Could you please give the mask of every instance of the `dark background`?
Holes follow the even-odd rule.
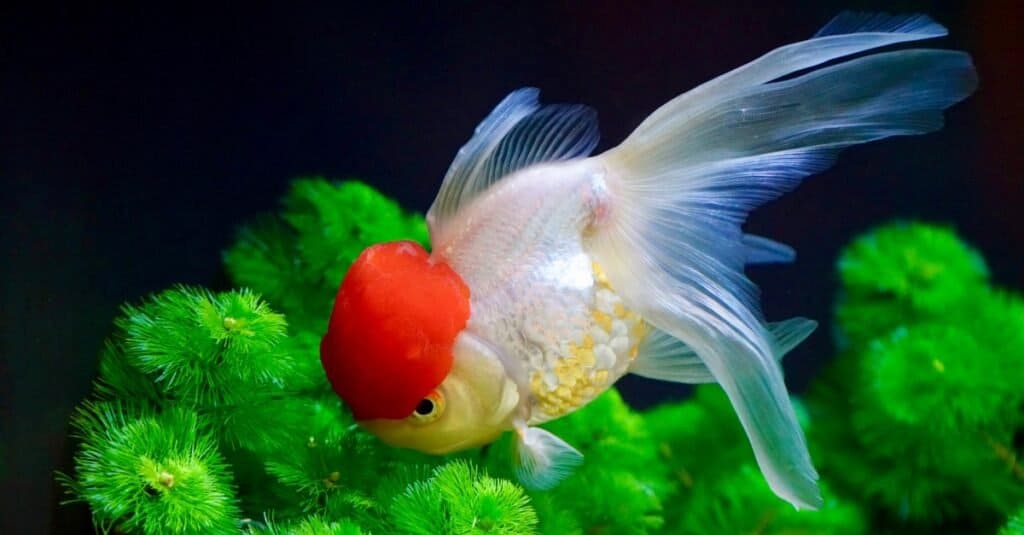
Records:
[[[68,413],[89,391],[97,353],[120,303],[179,283],[224,286],[220,257],[239,223],[274,208],[290,177],[305,174],[363,178],[411,209],[425,211],[452,156],[498,99],[517,86],[538,85],[545,101],[582,102],[596,107],[602,120],[602,150],[618,142],[652,110],[675,95],[780,45],[807,38],[842,8],[927,12],[950,29],[951,36],[925,45],[969,50],[980,71],[981,89],[947,114],[947,128],[933,135],[893,139],[845,151],[836,166],[754,215],[747,229],[796,246],[800,257],[795,265],[756,268],[751,275],[763,288],[766,313],[771,320],[800,314],[823,320],[823,328],[786,359],[789,383],[798,392],[831,356],[829,315],[836,285],[833,264],[840,247],[859,231],[895,217],[951,223],[987,256],[998,284],[1024,289],[1023,161],[1018,139],[1022,118],[1020,11],[1009,2],[816,2],[591,2],[499,3],[467,2],[409,6],[332,3],[304,9],[50,6],[0,8],[0,218],[2,222],[0,388],[5,533],[90,531],[86,508],[60,507],[52,470],[69,468]],[[628,398],[641,406],[681,391],[675,387],[629,380],[624,384]]]

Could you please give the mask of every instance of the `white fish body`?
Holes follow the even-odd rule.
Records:
[[[826,169],[841,148],[890,136],[926,133],[942,127],[942,110],[969,95],[977,84],[969,56],[961,52],[917,49],[872,54],[780,81],[781,77],[875,47],[945,35],[945,29],[924,16],[892,17],[839,15],[810,40],[783,47],[677,97],[653,113],[622,144],[598,156],[586,157],[598,142],[595,113],[582,106],[539,106],[535,89],[516,90],[499,104],[456,158],[428,215],[434,255],[452,266],[472,289],[471,316],[464,335],[496,354],[519,389],[514,419],[520,438],[520,476],[533,486],[551,486],[580,461],[578,452],[551,434],[529,427],[580,408],[627,372],[682,383],[716,381],[725,389],[753,445],[757,461],[775,493],[799,507],[815,508],[821,504],[814,470],[786,392],[778,358],[810,333],[815,323],[800,318],[768,325],[760,314],[754,285],[742,274],[745,263],[791,261],[793,250],[766,239],[742,234],[740,227],[749,211],[795,187],[803,177]]]

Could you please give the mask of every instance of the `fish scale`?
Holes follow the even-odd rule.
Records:
[[[590,296],[584,307],[573,307],[577,312],[572,330],[564,331],[558,343],[549,343],[529,361],[529,389],[531,396],[530,424],[542,423],[566,414],[585,405],[628,371],[629,365],[638,353],[639,345],[650,329],[638,314],[627,309],[606,278],[602,269],[596,262],[591,262],[591,288],[583,294]]]

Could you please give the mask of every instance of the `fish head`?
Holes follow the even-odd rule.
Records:
[[[321,363],[333,388],[351,410],[357,422],[389,444],[440,454],[487,443],[507,428],[505,418],[518,401],[518,392],[495,355],[470,335],[462,336],[470,316],[470,289],[450,266],[431,257],[418,243],[403,241],[379,244],[366,249],[351,266],[339,288],[329,325],[320,347]]]
[[[512,420],[520,400],[518,388],[494,353],[467,333],[459,336],[453,349],[454,358],[453,367],[442,383],[423,398],[408,416],[398,419],[376,419],[358,422],[366,429],[390,445],[418,450],[432,454],[445,454],[490,443],[512,427]]]

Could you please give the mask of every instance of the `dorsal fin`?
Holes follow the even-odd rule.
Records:
[[[542,162],[565,160],[589,155],[596,145],[599,137],[595,112],[587,106],[558,104],[541,106],[538,102],[539,91],[535,88],[523,88],[514,91],[501,101],[476,129],[474,135],[459,151],[447,173],[436,198],[427,215],[432,240],[435,246],[446,222],[452,218],[461,207],[502,178],[520,169]]]

